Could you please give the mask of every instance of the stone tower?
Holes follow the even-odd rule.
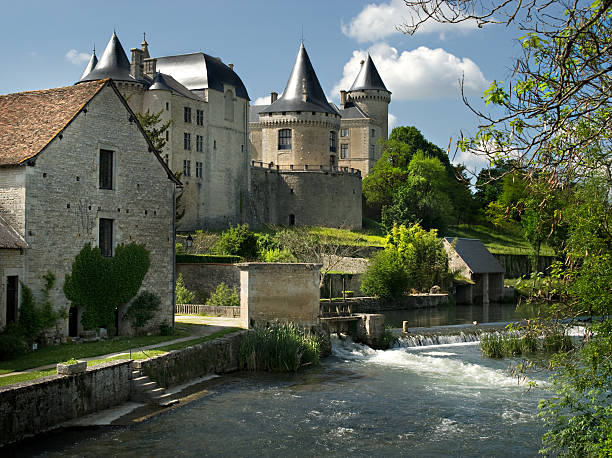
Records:
[[[261,158],[264,163],[286,166],[296,166],[300,168],[316,166],[338,167],[338,131],[340,127],[340,113],[328,103],[305,48],[302,42],[294,66],[282,96],[274,101],[259,113],[259,121],[261,125]]]
[[[345,102],[352,102],[362,110],[368,117],[372,119],[374,124],[380,128],[380,135],[385,141],[388,136],[388,108],[391,98],[391,92],[387,89],[374,64],[369,53],[367,59],[361,62],[361,69],[349,91],[347,91],[345,97],[340,96],[346,100],[341,100],[341,108],[344,108]]]

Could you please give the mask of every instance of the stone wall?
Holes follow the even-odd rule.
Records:
[[[0,329],[2,329],[6,323],[7,305],[7,299],[6,295],[7,291],[7,276],[17,276],[20,278],[24,278],[25,270],[25,255],[23,250],[15,249],[0,249]],[[17,297],[19,302],[21,285],[18,285],[19,291]]]
[[[448,294],[416,294],[414,295],[406,296],[400,299],[386,299],[371,297],[363,297],[347,298],[346,301],[334,301],[330,303],[329,301],[321,300],[320,305],[322,311],[327,315],[327,310],[335,311],[336,307],[341,310],[347,310],[349,307],[352,313],[376,313],[383,312],[387,310],[406,310],[420,308],[436,307],[448,303],[449,299]]]
[[[530,276],[532,271],[531,264],[531,258],[529,255],[499,254],[493,253],[493,254],[505,269],[505,278],[517,278],[525,275]],[[556,259],[554,256],[540,256],[538,264],[538,272],[542,272],[549,273],[548,269]]]
[[[238,369],[238,348],[246,331],[239,331],[225,337],[202,343],[176,351],[144,360],[137,360],[133,362],[133,367],[142,371],[152,379],[163,386],[171,386],[183,383],[189,380],[209,374],[230,372]]]
[[[4,387],[0,387],[0,446],[20,440],[30,435],[37,434],[52,428],[61,422],[126,402],[130,397],[131,361],[119,360],[93,367],[81,374],[70,376],[56,375]]]
[[[243,263],[237,265],[240,269],[241,291],[241,321],[243,327],[248,328],[255,324],[264,324],[276,321],[292,322],[304,326],[318,325],[319,310],[319,296],[320,264],[294,263]]]
[[[361,176],[353,173],[310,171],[279,171],[258,167],[251,167],[251,195],[250,224],[254,227],[260,227],[264,224],[289,225],[292,221],[296,225],[340,227],[351,229],[361,228],[362,220]]]
[[[186,288],[196,294],[196,302],[204,304],[220,283],[224,283],[231,288],[236,287],[239,292],[240,288],[240,270],[235,264],[198,264],[176,263],[176,275],[182,274]]]

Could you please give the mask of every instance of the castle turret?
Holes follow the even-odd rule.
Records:
[[[259,113],[259,119],[262,126],[262,158],[264,162],[282,165],[337,166],[337,141],[340,124],[340,116],[337,110],[329,104],[320,84],[305,48],[302,43],[285,89],[282,95]]]
[[[94,70],[98,62],[98,60],[95,51],[95,47],[94,47],[92,55],[81,77],[81,81],[82,80]]]
[[[370,118],[379,126],[381,136],[386,140],[388,136],[388,106],[390,102],[391,92],[387,89],[374,64],[370,55],[368,54],[367,59],[361,62],[361,68],[353,84],[350,89],[346,94],[346,102],[352,102],[357,106]]]
[[[96,64],[94,69],[80,79],[79,82],[99,80],[107,78],[111,78],[116,81],[136,82],[136,79],[130,75],[130,63],[124,50],[115,32],[114,31],[100,59]]]

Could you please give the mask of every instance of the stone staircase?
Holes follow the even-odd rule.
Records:
[[[132,370],[131,391],[131,399],[134,401],[144,402],[164,407],[169,407],[179,402],[178,399],[174,399],[173,395],[166,393],[165,388],[158,386],[158,384],[145,375],[139,370]]]

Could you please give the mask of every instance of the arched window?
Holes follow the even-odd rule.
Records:
[[[292,145],[291,140],[292,133],[291,129],[280,129],[278,132],[278,149],[281,150],[287,150],[291,149]]]
[[[232,93],[229,89],[225,93],[225,120],[229,121],[233,121],[234,119],[234,98]]]
[[[331,131],[329,132],[330,152],[336,152],[337,150],[337,138],[336,131]]]

